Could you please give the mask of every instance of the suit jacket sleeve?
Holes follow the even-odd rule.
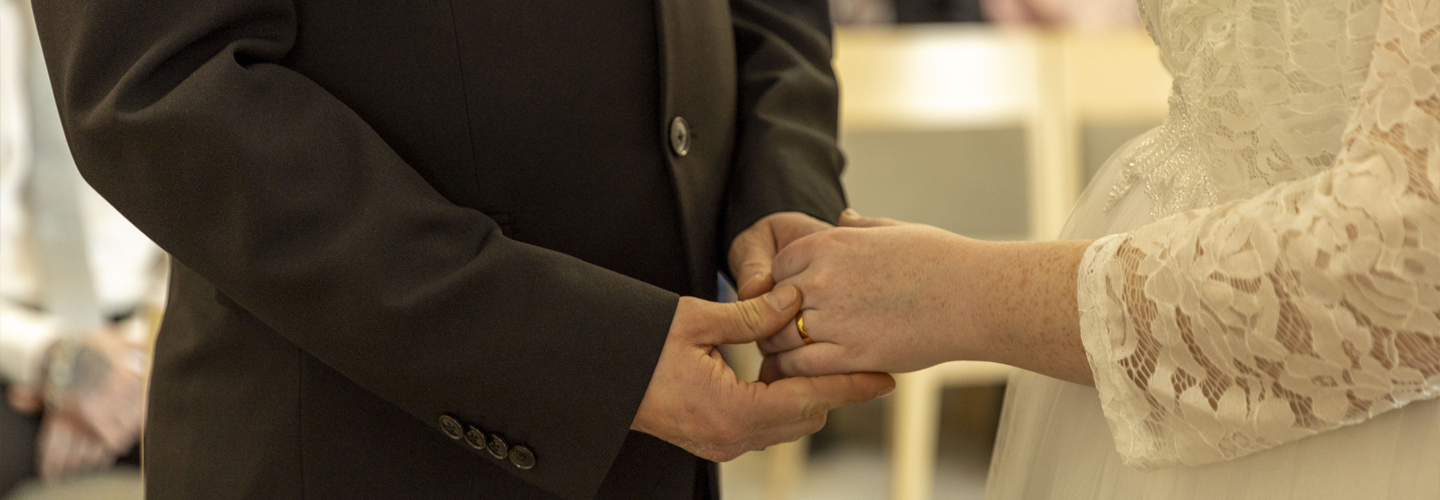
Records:
[[[838,108],[838,88],[831,64],[831,27],[826,0],[735,0],[731,1],[737,50],[739,106],[735,162],[729,182],[720,262],[725,262],[732,239],[762,217],[780,211],[799,211],[834,224],[847,203],[839,180],[844,160],[837,146]]]
[[[592,498],[618,452],[648,384],[678,301],[675,295],[578,260],[503,237],[492,219],[446,200],[386,144],[365,121],[313,81],[281,64],[296,38],[296,14],[289,0],[172,0],[95,2],[51,0],[34,4],[42,40],[73,153],[87,181],[157,243],[275,331],[354,382],[435,427],[442,413],[490,427],[534,449],[539,464],[532,470],[506,469],[532,484],[569,498]]]

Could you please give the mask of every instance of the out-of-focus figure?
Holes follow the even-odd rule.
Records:
[[[996,24],[1004,26],[1029,26],[1062,27],[1084,30],[1096,30],[1139,27],[1141,23],[1137,2],[1133,0],[981,0],[987,19]]]
[[[838,24],[930,23],[935,22],[989,22],[1003,26],[1028,26],[1078,29],[1087,31],[1123,28],[1138,28],[1140,24],[1137,2],[1133,0],[830,0],[832,18]]]
[[[0,497],[28,479],[37,477],[53,482],[69,475],[110,467],[119,459],[134,459],[144,413],[144,392],[148,358],[144,347],[164,292],[164,254],[80,179],[66,145],[26,1],[0,0],[0,151],[0,305],[0,384],[6,397],[0,413]]]
[[[894,0],[830,0],[831,19],[837,24],[851,25],[884,24],[896,22]]]

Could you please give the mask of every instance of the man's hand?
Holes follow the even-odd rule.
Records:
[[[747,300],[771,290],[775,283],[771,275],[771,266],[776,255],[792,242],[816,232],[832,228],[830,224],[799,212],[782,212],[766,216],[738,235],[733,241],[728,258],[733,277],[737,280],[737,290],[740,300]]]
[[[682,296],[655,371],[631,428],[663,439],[703,458],[723,463],[749,451],[794,440],[817,431],[824,425],[827,411],[836,407],[868,400],[888,393],[895,385],[889,374],[865,373],[782,380],[771,384],[746,382],[738,379],[722,359],[715,345],[749,342],[768,337],[788,324],[799,310],[799,296],[795,287],[783,286],[761,297],[731,304],[714,303]]]

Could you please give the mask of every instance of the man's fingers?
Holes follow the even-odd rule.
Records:
[[[784,285],[757,298],[718,306],[723,308],[724,316],[716,327],[708,330],[714,332],[715,337],[706,340],[711,345],[726,344],[741,344],[756,341],[771,336],[786,326],[798,312],[801,300],[798,289],[792,286]]]
[[[772,422],[762,427],[753,429],[742,438],[733,442],[705,447],[692,451],[703,458],[717,462],[727,462],[749,452],[784,443],[792,442],[823,428],[826,418],[822,415],[806,419],[781,422]]]
[[[742,266],[743,274],[750,277],[737,286],[737,295],[740,300],[750,300],[773,289],[775,283],[770,273],[771,259],[764,262],[748,262]]]
[[[740,300],[748,300],[769,291],[775,283],[770,274],[771,264],[780,246],[777,242],[771,223],[772,217],[767,217],[737,236],[732,244],[728,260],[732,274],[736,280],[737,293]]]
[[[771,269],[771,279],[778,284],[790,280],[808,269],[815,254],[811,247],[816,245],[806,245],[808,240],[802,240],[783,249],[775,256]]]
[[[866,401],[888,394],[895,386],[894,378],[886,373],[856,373],[829,376],[788,378],[774,382],[763,388],[760,395],[769,411],[769,419],[773,421],[800,420],[823,415],[830,410],[842,406]]]
[[[752,451],[767,447],[795,441],[805,436],[813,434],[823,428],[826,422],[826,414],[794,421],[785,422],[759,431],[756,436],[745,444],[746,451]]]
[[[772,265],[777,253],[795,241],[817,232],[833,228],[829,223],[799,212],[782,212],[765,217],[735,238],[728,259],[731,272],[736,279],[737,292],[741,300],[748,300],[770,290],[778,281],[772,275]]]
[[[799,348],[806,345],[798,330],[797,322],[792,320],[783,327],[780,331],[773,335],[757,341],[757,345],[763,354],[773,354]],[[803,309],[797,314],[797,318],[804,317],[807,324],[807,333],[813,332],[813,322],[816,316],[820,315],[816,309]],[[821,341],[813,337],[811,339],[817,341]]]
[[[777,217],[770,221],[771,231],[773,236],[776,249],[782,249],[794,241],[819,231],[823,231],[834,227],[829,223],[801,213],[794,213],[792,217]]]
[[[774,283],[770,275],[770,269],[778,247],[771,231],[767,227],[749,229],[737,238],[732,246],[729,258],[730,269],[737,281],[736,286],[740,300],[748,300],[769,291]]]
[[[857,212],[852,209],[848,209],[841,213],[839,221],[841,227],[863,228],[870,227],[879,227],[905,225],[904,222],[886,218],[875,218],[862,216]]]

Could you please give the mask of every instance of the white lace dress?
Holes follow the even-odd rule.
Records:
[[[1168,121],[1124,147],[1097,176],[1073,213],[1065,238],[1100,238],[1087,252],[1078,276],[1082,335],[1096,383],[1093,389],[1025,372],[1011,380],[986,498],[1337,499],[1392,498],[1440,499],[1440,376],[1440,34],[1440,0],[1141,0],[1143,17],[1176,80]]]

